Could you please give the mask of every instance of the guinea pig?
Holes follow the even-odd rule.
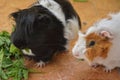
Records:
[[[117,67],[120,67],[120,45],[119,41],[120,41],[120,12],[115,14],[110,14],[108,18],[105,18],[99,21],[89,28],[88,29],[84,35],[82,32],[79,32],[79,37],[74,46],[72,50],[72,52],[74,56],[75,57],[79,59],[83,59],[87,61],[88,62],[90,66],[94,66],[94,67],[98,65],[102,65],[106,68],[104,70],[107,72],[111,72],[111,70]]]
[[[30,7],[26,9],[21,10],[11,13],[11,15],[13,18],[15,22],[15,29],[12,33],[11,36],[11,40],[14,45],[18,48],[21,49],[24,55],[29,57],[36,61],[38,66],[44,66],[46,62],[48,62],[53,56],[56,52],[58,52],[65,51],[69,49],[69,41],[73,39],[77,36],[78,32],[81,27],[80,19],[78,15],[71,4],[68,0],[38,0],[35,4]],[[29,50],[26,50],[27,49]]]

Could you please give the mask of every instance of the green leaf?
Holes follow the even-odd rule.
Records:
[[[4,31],[2,32],[0,32],[0,80],[9,80],[11,78],[14,80],[27,80],[28,78],[28,76],[29,70],[25,68],[24,64],[24,60],[22,54],[21,56],[21,52],[20,49],[17,48],[11,43],[10,38],[10,34],[8,32]]]
[[[2,66],[2,64],[4,53],[2,48],[0,51],[0,70]]]
[[[2,31],[1,33],[0,31],[0,36],[9,37],[10,37],[10,34],[6,31]]]
[[[23,69],[23,78],[26,80],[28,80],[28,75],[29,71],[27,69]]]
[[[27,48],[23,50],[25,50],[25,51],[29,53],[29,48]]]
[[[4,71],[0,69],[0,78],[3,80],[8,80],[8,78]]]
[[[13,64],[12,60],[9,58],[5,58],[3,59],[2,68],[7,68],[12,66]]]
[[[89,0],[75,0],[73,1],[80,2],[87,2]]]
[[[4,43],[2,39],[0,37],[0,45],[1,47]]]
[[[47,72],[44,72],[32,69],[29,69],[30,74],[31,73],[34,73],[43,74]]]
[[[10,47],[10,52],[13,53],[15,53],[19,51],[18,47],[17,49],[12,43]]]
[[[21,80],[23,78],[22,73],[22,67],[20,70],[18,67],[18,74],[17,72],[18,76],[17,75],[18,78],[16,79]]]
[[[9,38],[5,38],[5,41],[8,46],[12,43],[11,42]]]
[[[84,61],[84,59],[77,59],[80,61]]]

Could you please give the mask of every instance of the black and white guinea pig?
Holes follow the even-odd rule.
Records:
[[[80,19],[78,15],[70,3],[69,0],[38,0],[34,5],[29,8],[21,10],[18,11],[11,14],[11,15],[14,19],[16,24],[15,31],[13,31],[11,36],[11,40],[15,46],[22,50],[23,54],[28,56],[34,59],[38,64],[38,66],[42,66],[46,63],[43,62],[48,62],[52,57],[54,54],[54,53],[66,50],[68,49],[68,45],[70,40],[75,38],[77,36],[78,32],[81,27]],[[29,51],[24,50],[29,47]]]
[[[72,50],[74,56],[79,59],[84,59],[88,61],[89,65],[94,66],[101,65],[105,66],[105,71],[109,72],[113,69],[117,67],[120,67],[120,12],[116,14],[112,14],[108,17],[110,18],[106,18],[101,20],[94,25],[89,28],[85,34],[81,34],[83,33],[79,32],[79,38]]]

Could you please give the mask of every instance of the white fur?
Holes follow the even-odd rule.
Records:
[[[84,39],[83,41],[84,37],[93,32],[98,33],[100,33],[102,31],[107,31],[111,33],[113,37],[112,41],[111,39],[112,44],[112,48],[111,46],[109,53],[108,51],[108,55],[107,58],[104,59],[100,57],[95,58],[92,63],[97,63],[105,66],[105,70],[108,71],[109,71],[115,68],[116,67],[120,67],[120,12],[116,14],[112,14],[110,15],[111,19],[106,18],[101,20],[102,21],[97,22],[96,24],[89,28],[84,36],[80,36],[79,34],[79,38],[76,44],[73,49],[73,55],[78,54],[84,54],[86,53],[81,53],[86,50],[80,48],[83,48],[83,44],[85,47],[85,41]],[[79,55],[78,59],[80,57]]]
[[[71,18],[73,19],[68,19],[67,22],[68,22],[65,28],[65,34],[64,32],[65,38],[66,38],[70,40],[76,38],[78,34],[79,30],[79,23],[77,18],[75,17]]]
[[[39,4],[46,8],[50,11],[62,22],[65,27],[66,25],[65,16],[62,10],[60,5],[56,2],[53,0],[39,0]]]
[[[34,52],[33,54],[32,52],[29,48],[29,51],[27,51],[24,49],[22,50],[23,54],[31,56],[35,56]]]
[[[67,40],[68,38],[68,42],[66,43],[69,43],[69,40],[71,40],[76,38],[78,34],[79,30],[79,23],[77,18],[75,17],[71,18],[73,19],[69,19],[67,24],[64,30],[64,36]],[[66,47],[66,49],[69,49],[69,44],[68,44],[64,47]]]
[[[79,31],[79,36],[78,40],[75,45],[73,49],[72,48],[73,55],[74,57],[82,59],[86,57],[85,56],[84,54],[86,50],[86,42],[84,36],[86,35],[84,35],[80,32]]]
[[[38,67],[42,67],[40,68],[45,67],[46,64],[44,64],[46,63],[40,60],[37,64],[36,62],[36,66]]]
[[[62,23],[65,27],[64,28],[64,36],[68,41],[69,44],[69,40],[76,38],[77,35],[79,30],[79,24],[78,20],[74,15],[70,20],[69,18],[66,22],[65,17],[65,15],[62,10],[61,6],[56,2],[53,0],[38,0],[39,3],[35,4],[36,5],[41,5],[46,8],[56,16]],[[68,49],[69,47],[68,48],[69,45],[64,46]]]

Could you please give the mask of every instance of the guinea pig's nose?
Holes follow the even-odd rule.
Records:
[[[77,53],[75,54],[73,55],[77,57],[79,56],[79,53]]]

